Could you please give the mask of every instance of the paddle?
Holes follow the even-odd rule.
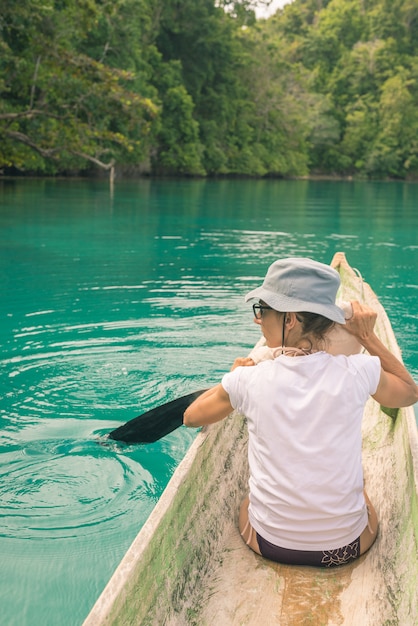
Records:
[[[203,389],[191,393],[150,410],[143,414],[130,420],[123,425],[110,432],[107,436],[111,439],[129,444],[140,443],[152,443],[163,437],[178,428],[183,424],[183,414],[187,407],[200,395],[207,390]]]

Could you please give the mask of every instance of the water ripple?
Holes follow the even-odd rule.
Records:
[[[158,495],[158,487],[149,471],[136,460],[102,447],[95,441],[52,440],[31,442],[19,451],[7,452],[0,473],[0,514],[3,519],[1,535],[8,537],[31,538],[51,538],[58,539],[98,533],[104,527],[115,530],[118,524],[118,518],[126,514],[127,501],[155,500]]]

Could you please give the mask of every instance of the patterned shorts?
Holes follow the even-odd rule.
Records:
[[[257,533],[257,540],[262,556],[270,560],[284,564],[299,565],[306,565],[320,567],[334,567],[346,564],[356,559],[360,556],[360,537],[351,543],[338,549],[321,551],[301,551],[279,547],[264,539]]]

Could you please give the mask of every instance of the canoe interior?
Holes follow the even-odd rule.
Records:
[[[371,398],[366,407],[363,422],[363,460],[366,488],[379,516],[380,526],[378,537],[370,551],[353,564],[330,570],[275,564],[254,554],[243,544],[237,529],[238,506],[248,488],[247,437],[245,417],[234,413],[221,423],[210,427],[200,433],[174,475],[149,519],[136,538],[86,620],[84,626],[121,625],[150,626],[194,626],[325,625],[380,626],[387,625],[414,626],[418,625],[418,442],[413,408],[399,410],[395,419],[383,411]],[[342,277],[341,297],[345,300],[356,299],[366,302],[378,311],[377,331],[381,339],[399,357],[400,353],[387,316],[373,291],[348,265],[344,255],[340,253],[332,260]]]

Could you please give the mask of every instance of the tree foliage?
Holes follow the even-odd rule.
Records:
[[[119,159],[143,159],[145,141],[157,112],[157,105],[135,88],[136,75],[134,71],[104,62],[109,40],[103,35],[100,53],[95,57],[88,53],[90,32],[98,33],[107,6],[93,0],[75,3],[50,0],[23,0],[16,5],[12,0],[6,0],[1,13],[0,108],[0,165],[13,166],[29,171],[46,172],[81,168],[87,161],[108,169]]]
[[[413,178],[418,176],[418,5],[416,0],[295,0],[268,20],[255,21],[255,0],[24,0],[2,0],[0,11],[0,168],[5,172],[18,171],[41,174],[67,173],[116,168],[160,175],[196,175],[295,176],[316,173],[375,177]]]

